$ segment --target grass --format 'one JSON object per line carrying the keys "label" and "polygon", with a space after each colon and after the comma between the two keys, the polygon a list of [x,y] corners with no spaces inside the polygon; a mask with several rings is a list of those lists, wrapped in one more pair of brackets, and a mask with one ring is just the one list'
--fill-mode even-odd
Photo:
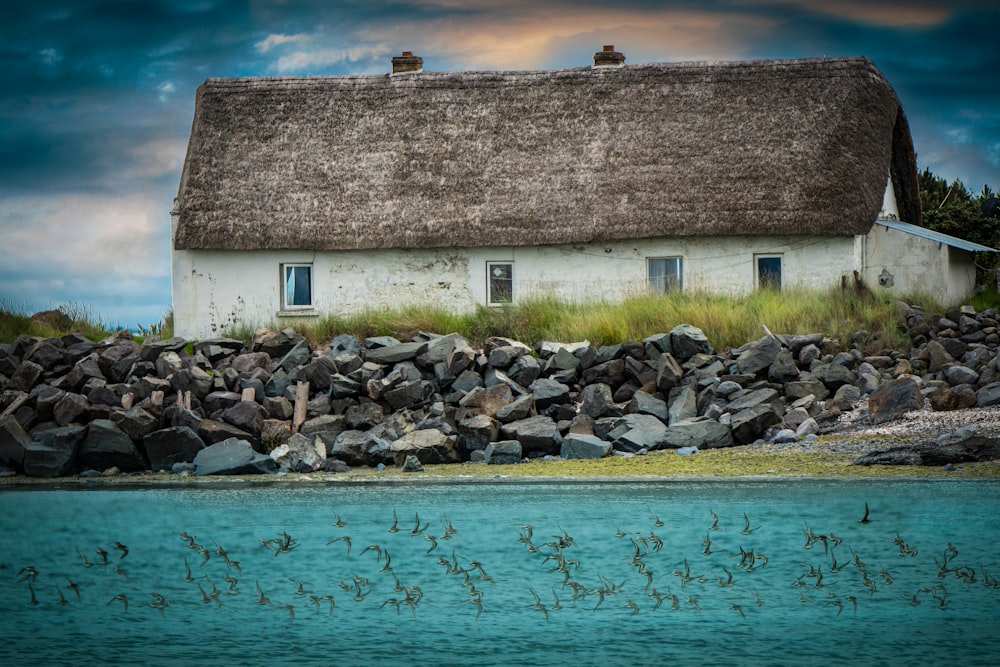
{"label": "grass", "polygon": [[[295,327],[309,338],[320,343],[345,332],[361,338],[388,334],[404,341],[421,331],[440,333],[458,332],[477,345],[490,336],[505,336],[530,344],[543,340],[570,342],[586,340],[597,346],[641,339],[670,330],[679,323],[690,323],[702,329],[716,349],[730,349],[764,336],[764,326],[774,333],[800,334],[821,332],[837,340],[846,349],[857,331],[865,331],[859,343],[866,352],[909,348],[909,339],[899,329],[897,300],[856,289],[809,290],[792,288],[780,291],[760,290],[742,298],[701,292],[636,295],[621,302],[567,303],[554,298],[536,298],[515,305],[497,308],[480,307],[472,313],[458,314],[437,308],[409,307],[396,310],[371,310],[347,316],[324,316],[317,322]],[[943,310],[930,299],[918,295],[907,299],[907,303],[923,307],[929,312]],[[255,327],[248,325],[227,330],[226,336],[248,341]]]}
{"label": "grass", "polygon": [[[908,350],[910,341],[898,328],[897,300],[861,288],[817,290],[787,288],[781,291],[760,290],[742,298],[701,292],[635,295],[621,302],[569,303],[550,297],[535,298],[516,305],[497,308],[480,307],[470,313],[453,313],[444,309],[412,306],[394,310],[370,310],[346,316],[326,315],[315,321],[293,326],[317,344],[347,332],[362,338],[387,334],[406,341],[420,331],[439,333],[458,332],[477,345],[490,336],[505,336],[530,344],[543,340],[570,342],[587,340],[598,346],[637,340],[672,329],[676,324],[689,323],[702,329],[716,350],[732,349],[764,335],[763,326],[775,333],[799,334],[821,332],[837,340],[841,348],[848,348],[856,331],[866,332],[858,342],[865,353],[876,353],[885,349]],[[21,334],[50,338],[76,331],[95,341],[110,335],[109,325],[83,306],[60,306],[51,317],[38,319],[9,304],[0,303],[0,342],[9,343]],[[283,328],[272,323],[250,323],[224,331],[226,337],[249,341],[256,327]],[[979,309],[997,306],[1000,300],[995,290],[978,292],[972,303]],[[166,338],[173,334],[172,313],[167,312],[161,322],[148,328]],[[943,312],[941,306],[918,294],[903,300],[924,307],[927,312]]]}

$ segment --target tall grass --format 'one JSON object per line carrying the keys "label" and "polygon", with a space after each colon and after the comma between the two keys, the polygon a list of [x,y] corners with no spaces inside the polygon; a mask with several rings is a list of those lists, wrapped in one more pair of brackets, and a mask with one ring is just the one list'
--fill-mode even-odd
{"label": "tall grass", "polygon": [[[620,302],[567,303],[551,297],[534,298],[511,306],[495,308],[481,307],[470,313],[458,314],[435,308],[407,307],[396,310],[370,310],[346,316],[326,316],[311,324],[299,323],[295,328],[314,341],[326,341],[339,334],[350,333],[362,338],[387,334],[406,341],[419,332],[447,333],[458,332],[478,344],[490,336],[505,336],[531,344],[541,340],[588,341],[597,346],[643,339],[654,334],[668,331],[678,324],[689,323],[702,329],[716,349],[730,349],[764,336],[764,326],[773,333],[800,334],[821,332],[835,339],[846,349],[859,331],[864,332],[856,342],[867,352],[909,348],[909,340],[898,327],[899,315],[898,300],[859,289],[812,290],[792,288],[780,291],[760,290],[742,298],[698,292],[636,295]],[[926,296],[916,295],[903,300],[932,312],[942,308]],[[247,341],[254,331],[251,325],[225,331],[225,335]]]}
{"label": "tall grass", "polygon": [[27,314],[24,307],[8,302],[0,302],[0,342],[9,343],[22,334],[44,338],[58,337],[70,333],[80,333],[94,342],[108,336],[110,327],[86,305],[76,303],[64,304],[53,310],[33,315]]}

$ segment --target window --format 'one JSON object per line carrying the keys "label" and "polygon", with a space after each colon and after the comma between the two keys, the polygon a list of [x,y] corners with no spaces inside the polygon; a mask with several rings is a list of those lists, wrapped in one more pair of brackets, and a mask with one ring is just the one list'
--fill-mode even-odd
{"label": "window", "polygon": [[682,289],[682,257],[670,257],[668,258],[647,258],[647,267],[648,282],[652,291],[656,293],[664,293],[670,291]]}
{"label": "window", "polygon": [[763,289],[769,289],[780,290],[782,279],[782,255],[756,255],[755,259],[757,279],[757,287]]}
{"label": "window", "polygon": [[281,309],[285,310],[311,308],[313,304],[312,279],[312,266],[308,264],[283,264],[281,269],[282,281],[282,298]]}
{"label": "window", "polygon": [[509,262],[487,262],[487,281],[488,305],[494,305],[509,304],[513,302],[513,264]]}

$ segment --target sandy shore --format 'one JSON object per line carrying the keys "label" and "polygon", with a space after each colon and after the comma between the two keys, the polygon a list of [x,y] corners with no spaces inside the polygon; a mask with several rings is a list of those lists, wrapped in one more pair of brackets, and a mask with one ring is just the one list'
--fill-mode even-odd
{"label": "sandy shore", "polygon": [[212,477],[182,476],[164,473],[138,473],[104,477],[33,478],[20,475],[0,476],[0,489],[30,486],[56,486],[61,488],[111,486],[246,484],[358,484],[515,482],[630,481],[718,479],[851,478],[1000,479],[1000,461],[956,464],[952,469],[923,466],[851,466],[856,457],[875,451],[883,451],[916,440],[929,440],[967,426],[988,433],[1000,433],[1000,406],[950,412],[914,411],[893,422],[872,427],[864,400],[854,411],[842,415],[831,432],[816,439],[784,444],[766,443],[704,451],[683,457],[671,449],[640,455],[616,455],[598,460],[539,459],[515,465],[458,464],[427,466],[424,472],[404,473],[394,466],[381,471],[370,468],[357,468],[347,473],[282,474]]}

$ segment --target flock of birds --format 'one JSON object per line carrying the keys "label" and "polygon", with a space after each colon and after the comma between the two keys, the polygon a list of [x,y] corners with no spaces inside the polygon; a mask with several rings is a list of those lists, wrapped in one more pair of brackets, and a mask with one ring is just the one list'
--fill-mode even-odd
{"label": "flock of birds", "polygon": [[[542,530],[524,522],[510,527],[510,542],[492,546],[460,532],[445,513],[433,524],[416,514],[403,525],[395,509],[389,526],[363,522],[353,541],[350,525],[334,511],[321,539],[313,531],[305,541],[283,530],[271,535],[258,535],[256,544],[224,545],[182,530],[167,547],[157,546],[140,565],[132,567],[137,552],[119,541],[89,547],[73,546],[75,565],[37,561],[20,564],[0,563],[0,569],[18,568],[12,582],[23,587],[23,603],[40,608],[71,608],[97,604],[118,609],[123,614],[150,613],[165,616],[184,606],[203,605],[219,609],[248,600],[261,608],[282,611],[293,624],[306,613],[327,617],[363,609],[368,613],[392,612],[417,619],[429,599],[440,609],[453,603],[476,620],[489,610],[534,612],[545,623],[568,610],[594,612],[616,610],[625,617],[660,611],[729,614],[734,622],[748,622],[757,608],[794,601],[826,610],[832,617],[863,614],[866,602],[875,598],[948,609],[956,587],[979,586],[1000,590],[1000,583],[982,564],[965,562],[952,542],[927,547],[937,550],[931,569],[925,555],[916,569],[920,550],[897,533],[881,532],[866,502],[853,545],[832,531],[802,527],[803,543],[791,553],[783,542],[773,554],[761,546],[768,531],[745,514],[730,526],[709,509],[699,544],[681,543],[681,534],[652,511],[641,531],[607,526],[607,539],[596,545],[592,533],[583,546],[564,528]],[[907,572],[908,588],[900,588],[892,572],[897,567]],[[871,548],[881,543],[894,545],[892,550]],[[376,527],[382,537],[372,539]]]}

